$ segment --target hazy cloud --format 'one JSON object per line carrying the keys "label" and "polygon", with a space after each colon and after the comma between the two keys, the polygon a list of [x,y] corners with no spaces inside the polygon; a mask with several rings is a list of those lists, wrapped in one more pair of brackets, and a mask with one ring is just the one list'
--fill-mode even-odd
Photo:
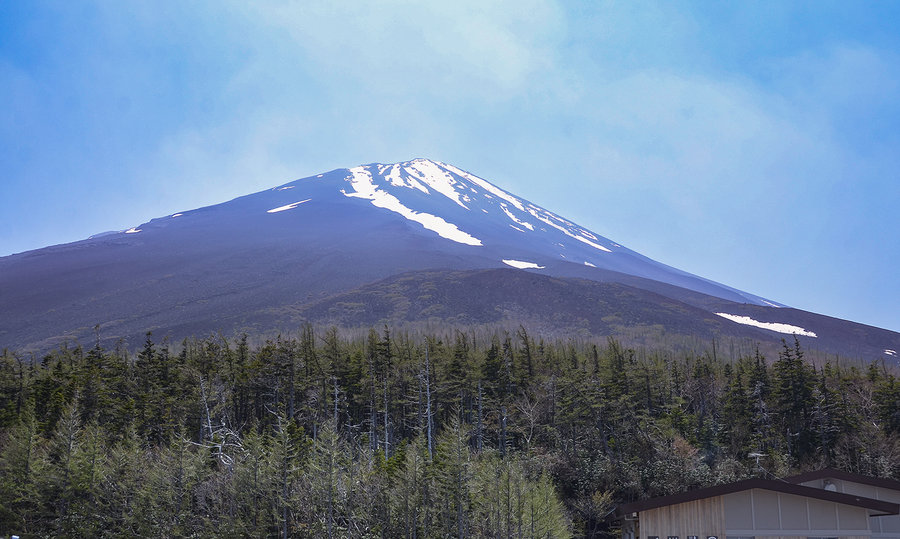
{"label": "hazy cloud", "polygon": [[551,67],[554,61],[554,48],[564,33],[564,17],[556,3],[542,0],[491,2],[464,0],[453,2],[423,2],[393,0],[374,3],[342,2],[286,2],[246,8],[242,13],[259,24],[290,39],[294,54],[312,63],[319,76],[349,84],[361,85],[365,92],[380,92],[393,95],[421,92],[451,100],[472,96],[484,99],[503,99],[528,87],[530,78]]}

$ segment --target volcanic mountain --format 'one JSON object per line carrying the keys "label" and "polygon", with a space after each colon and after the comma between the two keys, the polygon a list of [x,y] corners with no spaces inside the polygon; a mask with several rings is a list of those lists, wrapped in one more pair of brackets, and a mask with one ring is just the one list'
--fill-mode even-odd
{"label": "volcanic mountain", "polygon": [[829,353],[896,361],[900,334],[798,310],[661,264],[452,165],[425,159],[393,164],[373,164],[323,173],[209,207],[175,213],[123,231],[0,258],[0,347],[40,351],[69,340],[88,340],[99,323],[103,338],[138,343],[146,331],[176,340],[192,335],[289,332],[305,321],[351,327],[389,323],[526,324],[553,334],[608,335],[626,332],[664,334],[707,340],[729,338],[772,343],[795,333],[810,347]]}

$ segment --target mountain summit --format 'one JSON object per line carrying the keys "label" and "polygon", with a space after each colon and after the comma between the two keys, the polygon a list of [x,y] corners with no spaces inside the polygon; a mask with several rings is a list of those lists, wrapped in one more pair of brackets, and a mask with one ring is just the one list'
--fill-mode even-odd
{"label": "mountain summit", "polygon": [[[585,313],[575,325],[591,334],[610,333],[632,325],[668,326],[675,316],[679,334],[736,335],[771,339],[792,333],[818,339],[817,332],[802,325],[811,321],[778,303],[663,265],[455,166],[425,158],[394,164],[372,164],[325,172],[209,207],[182,211],[116,233],[0,258],[0,346],[40,350],[71,338],[85,339],[98,323],[105,338],[126,338],[132,343],[148,330],[177,339],[214,332],[291,330],[304,320],[345,325],[378,322],[411,322],[436,319],[464,323],[528,320],[547,330],[567,332],[573,322],[555,323],[576,311]],[[565,279],[570,287],[594,287],[573,292],[569,304],[547,309],[548,297],[528,306],[515,294],[499,298],[491,279],[509,281],[512,268],[530,271],[529,286],[545,292]],[[491,299],[492,305],[477,305],[448,288],[450,282],[493,288],[493,292],[471,289],[462,293]],[[885,337],[864,346],[866,354],[899,349],[900,340]],[[419,289],[405,289],[396,279],[405,274]],[[482,272],[499,268],[473,279],[458,272]],[[445,304],[451,296],[465,302],[466,307]],[[596,304],[611,294],[619,298],[605,306]],[[471,312],[495,313],[484,319],[473,318]],[[619,288],[597,290],[597,283]],[[623,302],[623,294],[634,296],[632,303]]]}
{"label": "mountain summit", "polygon": [[[433,254],[467,246],[466,255],[481,260],[475,267],[508,266],[524,269],[549,269],[548,274],[559,274],[561,263],[611,270],[656,280],[727,299],[760,305],[778,305],[762,298],[702,279],[656,262],[528,201],[520,198],[479,177],[451,165],[425,158],[394,164],[372,164],[337,170],[302,179],[217,206],[175,214],[167,219],[179,218],[188,223],[193,218],[201,219],[209,212],[227,212],[229,222],[245,222],[248,230],[279,226],[300,236],[312,231],[319,241],[331,237],[336,246],[380,227],[403,226],[402,236],[411,243],[433,242]],[[165,218],[127,230],[125,234],[156,233],[168,225]],[[351,214],[366,216],[366,225],[355,232],[342,227],[339,220]],[[324,207],[339,209],[341,214],[320,220],[318,210]],[[393,244],[397,238],[395,230],[394,237],[370,237],[371,242]],[[410,260],[410,267],[419,266]]]}

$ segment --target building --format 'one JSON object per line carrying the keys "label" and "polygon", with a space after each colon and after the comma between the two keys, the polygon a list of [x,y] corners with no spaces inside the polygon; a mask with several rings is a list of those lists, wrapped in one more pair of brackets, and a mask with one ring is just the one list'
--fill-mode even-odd
{"label": "building", "polygon": [[[622,539],[868,539],[893,537],[873,534],[873,528],[881,534],[884,528],[876,519],[900,515],[900,507],[883,486],[870,485],[872,478],[848,474],[835,478],[800,476],[787,480],[753,479],[625,504],[617,509],[616,515],[622,525]],[[885,493],[864,491],[870,495],[883,494],[883,500],[856,493],[855,485],[883,488]],[[822,488],[827,478],[835,488]]]}
{"label": "building", "polygon": [[[863,476],[833,469],[827,468],[820,470],[786,478],[786,481],[806,486],[896,503],[900,503],[900,481]],[[870,519],[871,535],[872,539],[900,539],[900,515],[889,515]]]}

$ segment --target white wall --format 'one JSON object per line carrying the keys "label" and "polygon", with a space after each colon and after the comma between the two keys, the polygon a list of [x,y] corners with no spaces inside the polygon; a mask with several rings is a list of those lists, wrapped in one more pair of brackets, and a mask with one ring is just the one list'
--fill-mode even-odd
{"label": "white wall", "polygon": [[868,514],[866,509],[842,504],[760,489],[751,490],[724,495],[726,536],[804,536],[819,537],[866,536],[870,534]]}

